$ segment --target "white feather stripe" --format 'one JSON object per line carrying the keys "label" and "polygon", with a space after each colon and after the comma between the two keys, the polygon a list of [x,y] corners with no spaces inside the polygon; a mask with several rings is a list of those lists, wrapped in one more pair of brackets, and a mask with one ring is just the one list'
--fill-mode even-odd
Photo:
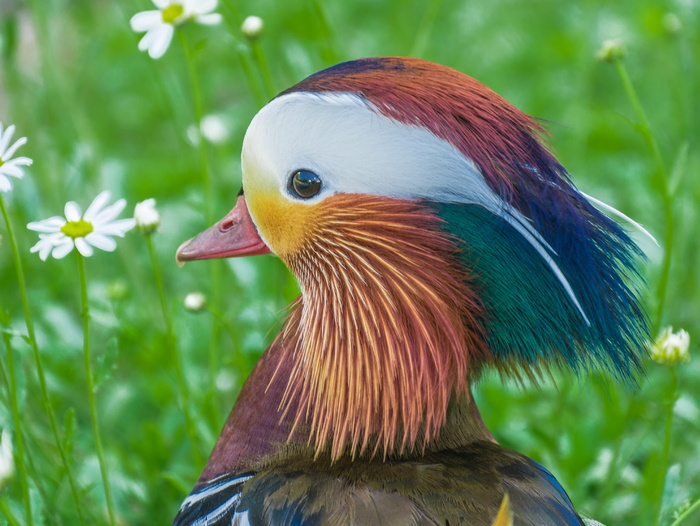
{"label": "white feather stripe", "polygon": [[[557,264],[547,250],[549,250],[556,254],[541,236],[525,221],[525,225],[523,221],[525,218],[514,209],[512,209],[518,216],[511,215],[505,209],[498,214],[505,221],[518,231],[530,244],[538,253],[547,264],[564,289],[572,303],[576,306],[588,327],[591,324],[569,282]],[[519,220],[518,215],[523,219]]]}
{"label": "white feather stripe", "polygon": [[590,326],[590,322],[568,280],[552,257],[549,252],[556,257],[557,253],[533,226],[529,220],[516,209],[502,200],[492,192],[488,197],[479,202],[472,202],[483,207],[504,220],[516,230],[538,253],[547,264],[565,291],[567,295],[580,313],[587,326]]}
{"label": "white feather stripe", "polygon": [[217,484],[215,483],[217,479],[212,480],[203,490],[190,494],[183,502],[181,509],[183,509],[210,497],[215,494],[228,488],[234,485],[241,484],[252,478],[253,475],[248,475],[229,480],[225,482]]}
{"label": "white feather stripe", "polygon": [[242,512],[236,512],[233,517],[232,521],[231,526],[251,526],[249,519],[249,514],[247,510]]}
{"label": "white feather stripe", "polygon": [[191,523],[191,526],[209,526],[214,524],[222,518],[227,513],[234,509],[240,501],[241,497],[241,493],[237,493],[223,504],[210,512]]}
{"label": "white feather stripe", "polygon": [[606,203],[586,194],[583,192],[579,191],[580,194],[593,204],[598,207],[628,222],[651,240],[655,244],[659,246],[657,241],[643,226],[612,206]]}

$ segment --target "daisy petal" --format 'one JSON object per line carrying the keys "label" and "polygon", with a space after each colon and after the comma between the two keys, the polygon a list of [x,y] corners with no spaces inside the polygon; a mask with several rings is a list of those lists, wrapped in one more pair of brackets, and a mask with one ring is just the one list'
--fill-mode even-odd
{"label": "daisy petal", "polygon": [[52,256],[57,259],[61,259],[71,252],[74,246],[73,242],[71,238],[67,238],[60,244],[55,246],[52,251]]}
{"label": "daisy petal", "polygon": [[14,165],[19,165],[30,166],[33,162],[33,160],[27,157],[17,157],[6,162],[5,165],[11,164]]}
{"label": "daisy petal", "polygon": [[69,239],[64,233],[60,232],[54,232],[56,233],[42,234],[39,235],[40,239],[45,239],[53,245],[57,245],[63,242],[64,240]]}
{"label": "daisy petal", "polygon": [[93,255],[93,250],[91,246],[86,242],[85,238],[79,237],[74,239],[75,245],[79,253],[85,257],[89,257]]}
{"label": "daisy petal", "polygon": [[88,222],[94,223],[95,227],[111,221],[119,215],[126,206],[126,202],[124,199],[120,199],[113,204],[100,211],[89,219],[87,219],[87,212],[85,217]]}
{"label": "daisy petal", "polygon": [[9,162],[3,165],[0,169],[0,173],[3,173],[14,177],[21,178],[24,176],[24,172],[18,167],[13,163]]}
{"label": "daisy petal", "polygon": [[208,13],[216,9],[219,0],[199,0],[197,1],[191,1],[187,2],[189,7],[191,11],[197,14],[201,14]]}
{"label": "daisy petal", "polygon": [[59,232],[61,227],[67,222],[64,218],[57,216],[52,217],[41,221],[35,222],[30,222],[27,226],[28,229],[39,232],[50,233],[54,233]]}
{"label": "daisy petal", "polygon": [[162,10],[166,8],[171,4],[171,0],[152,0],[155,5],[155,6]]}
{"label": "daisy petal", "polygon": [[83,219],[87,222],[92,223],[96,216],[100,215],[100,211],[110,199],[111,195],[110,191],[103,191],[95,198],[89,206],[84,215],[83,214]]}
{"label": "daisy petal", "polygon": [[43,261],[47,261],[46,260],[50,254],[53,248],[53,245],[47,242],[44,242],[44,244],[39,252],[40,259]]}
{"label": "daisy petal", "polygon": [[71,222],[76,222],[80,220],[81,216],[81,211],[78,205],[74,201],[70,201],[66,203],[64,209],[64,213],[67,220]]}
{"label": "daisy petal", "polygon": [[97,233],[104,235],[124,237],[125,233],[135,227],[135,219],[120,219],[122,220],[117,220],[104,225],[100,225],[99,229]]}
{"label": "daisy petal", "polygon": [[139,42],[138,47],[139,51],[145,51],[149,49],[157,33],[158,26],[149,30],[143,37]]}
{"label": "daisy petal", "polygon": [[222,15],[217,13],[207,14],[201,15],[196,17],[195,21],[202,25],[216,25],[220,24],[223,19]]}
{"label": "daisy petal", "polygon": [[3,156],[8,145],[14,133],[15,129],[15,125],[11,125],[6,129],[4,134],[0,134],[0,156]]}
{"label": "daisy petal", "polygon": [[12,188],[12,184],[9,178],[4,175],[0,172],[0,192],[9,192]]}
{"label": "daisy petal", "polygon": [[167,50],[171,41],[173,35],[174,29],[171,24],[165,24],[157,28],[157,33],[154,37],[154,41],[149,48],[149,56],[154,59],[162,57]]}
{"label": "daisy petal", "polygon": [[89,234],[85,237],[85,241],[97,248],[109,252],[115,251],[117,244],[112,238],[102,234],[93,232]]}
{"label": "daisy petal", "polygon": [[131,18],[130,23],[132,30],[136,32],[145,32],[162,22],[162,12],[155,10],[139,12]]}
{"label": "daisy petal", "polygon": [[30,253],[34,253],[38,251],[41,260],[45,261],[50,253],[51,249],[53,248],[53,244],[44,239],[40,239],[34,246],[30,248]]}
{"label": "daisy petal", "polygon": [[40,239],[35,245],[30,248],[30,253],[34,253],[40,250],[43,246],[47,245],[51,245],[44,239]]}
{"label": "daisy petal", "polygon": [[19,139],[2,155],[1,160],[6,161],[11,158],[13,154],[17,151],[17,149],[23,145],[27,142],[27,137],[23,137]]}

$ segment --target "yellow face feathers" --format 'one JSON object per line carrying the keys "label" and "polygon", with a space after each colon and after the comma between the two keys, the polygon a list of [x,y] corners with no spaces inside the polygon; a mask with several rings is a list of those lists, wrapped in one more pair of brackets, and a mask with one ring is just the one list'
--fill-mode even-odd
{"label": "yellow face feathers", "polygon": [[260,235],[273,252],[284,260],[303,249],[309,242],[318,217],[316,206],[292,201],[274,190],[250,190],[246,189],[246,200],[252,217],[258,229]]}

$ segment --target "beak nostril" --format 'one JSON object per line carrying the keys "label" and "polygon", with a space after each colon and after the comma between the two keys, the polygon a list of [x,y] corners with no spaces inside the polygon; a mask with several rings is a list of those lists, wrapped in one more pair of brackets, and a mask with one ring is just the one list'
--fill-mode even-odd
{"label": "beak nostril", "polygon": [[238,222],[232,218],[226,220],[221,223],[219,228],[221,232],[227,232],[233,228]]}

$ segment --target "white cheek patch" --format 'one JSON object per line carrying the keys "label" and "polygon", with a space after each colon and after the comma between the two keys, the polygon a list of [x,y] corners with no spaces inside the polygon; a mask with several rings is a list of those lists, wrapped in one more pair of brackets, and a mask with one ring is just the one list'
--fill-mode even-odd
{"label": "white cheek patch", "polygon": [[323,181],[323,191],[311,203],[336,193],[365,193],[412,199],[427,198],[438,201],[479,202],[492,200],[492,193],[474,164],[450,144],[423,128],[403,124],[378,113],[371,104],[355,95],[347,93],[291,93],[274,100],[257,113],[246,134],[243,146],[243,177],[253,176],[276,188],[285,195],[289,176],[299,168],[316,172]]}
{"label": "white cheek patch", "polygon": [[[548,265],[586,322],[587,318],[568,281],[552,257],[557,255],[527,218],[490,189],[476,165],[451,144],[422,127],[407,125],[380,114],[372,104],[351,93],[319,93],[297,92],[282,96],[270,102],[255,116],[245,135],[242,155],[244,187],[275,190],[290,200],[312,204],[337,193],[365,193],[407,199],[424,199],[438,202],[467,203],[482,206],[514,227],[533,247]],[[310,199],[300,199],[287,190],[289,177],[299,169],[314,171],[322,180],[322,192]]]}

